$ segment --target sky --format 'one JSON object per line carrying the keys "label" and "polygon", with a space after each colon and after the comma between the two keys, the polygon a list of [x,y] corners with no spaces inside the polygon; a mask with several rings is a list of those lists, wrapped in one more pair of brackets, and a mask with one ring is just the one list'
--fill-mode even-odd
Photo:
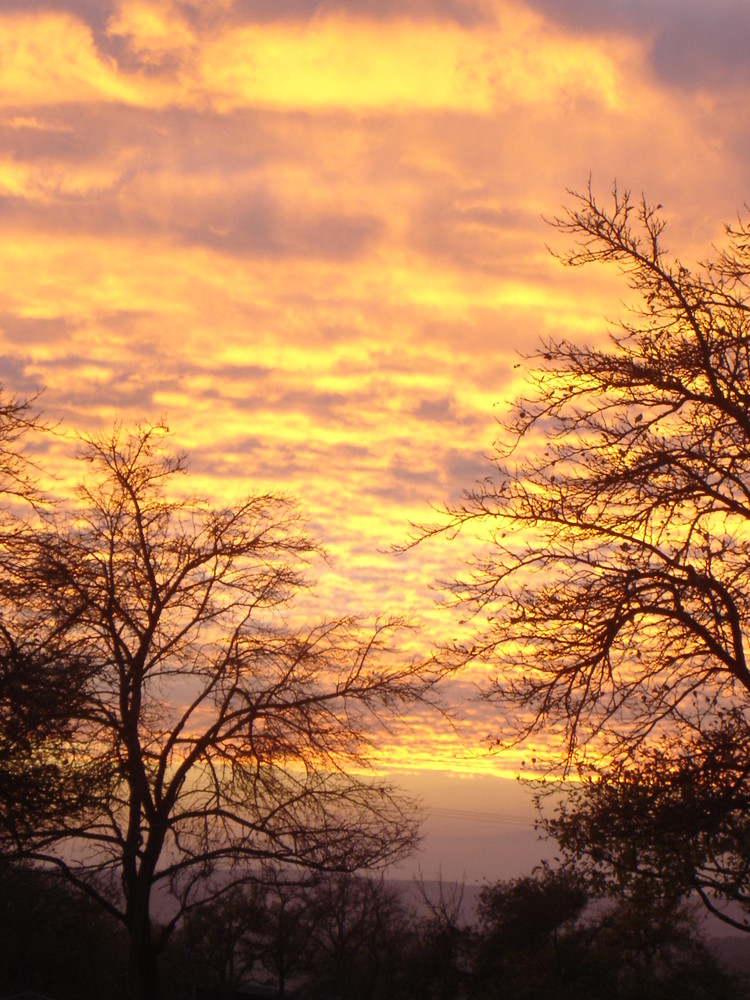
{"label": "sky", "polygon": [[[616,182],[664,206],[667,247],[689,264],[706,256],[750,196],[750,5],[736,0],[391,0],[3,0],[0,12],[0,378],[6,392],[26,396],[43,389],[41,405],[64,437],[48,445],[47,462],[66,471],[72,435],[148,419],[166,419],[201,491],[223,503],[269,487],[296,494],[331,559],[319,572],[318,600],[324,614],[409,613],[422,629],[410,639],[412,655],[462,630],[455,614],[436,605],[435,583],[456,573],[469,543],[424,545],[400,557],[389,551],[439,507],[485,476],[502,409],[524,389],[519,357],[547,334],[596,341],[621,311],[626,288],[614,273],[564,270],[548,251],[569,245],[547,223],[589,180],[602,200]],[[456,726],[418,717],[380,748],[382,764],[423,796],[447,844],[456,826],[506,835],[509,847],[492,871],[506,871],[521,814],[529,817],[511,782],[525,751],[498,759],[486,750],[497,712],[475,696],[483,678],[475,672],[456,681],[447,693]]]}

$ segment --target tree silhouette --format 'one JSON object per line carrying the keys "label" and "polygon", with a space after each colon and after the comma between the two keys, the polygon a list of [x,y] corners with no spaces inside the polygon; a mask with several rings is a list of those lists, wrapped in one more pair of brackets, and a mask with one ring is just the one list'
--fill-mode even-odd
{"label": "tree silhouette", "polygon": [[[312,948],[311,943],[315,930],[315,921],[311,899],[319,876],[315,874],[305,879],[294,878],[294,873],[274,865],[263,865],[261,876],[263,895],[262,925],[258,937],[261,964],[275,983],[279,1000],[286,997],[289,980],[309,965]],[[322,878],[336,878],[330,875]]]}
{"label": "tree silhouette", "polygon": [[551,816],[541,819],[544,830],[558,841],[566,856],[588,872],[590,879],[602,892],[647,894],[656,900],[673,901],[694,892],[714,915],[732,927],[750,932],[750,765],[746,754],[750,729],[741,711],[723,713],[714,725],[685,739],[663,738],[657,746],[641,748],[627,767],[612,769],[604,765],[572,787]]}
{"label": "tree silhouette", "polygon": [[400,965],[407,959],[405,943],[409,941],[407,915],[399,890],[383,882],[351,873],[343,873],[332,877],[322,878],[314,887],[310,911],[313,929],[311,942],[307,996],[324,996],[333,1000],[376,1000],[381,997],[398,996]]}
{"label": "tree silhouette", "polygon": [[24,449],[28,435],[50,430],[49,426],[43,422],[35,406],[38,397],[27,399],[7,395],[0,385],[0,491],[5,503],[2,513],[4,528],[13,523],[14,516],[19,516],[30,507],[35,509],[45,506],[46,500],[37,482],[35,463]]}
{"label": "tree silhouette", "polygon": [[80,706],[87,665],[45,619],[36,613],[37,582],[26,540],[38,529],[52,504],[38,484],[39,469],[24,446],[50,431],[35,408],[36,400],[2,395],[0,391],[0,854],[15,854],[21,839],[51,817],[78,811],[86,789],[67,779],[66,792],[62,794],[64,763],[71,733],[71,714]]}
{"label": "tree silhouette", "polygon": [[474,995],[489,1000],[531,1000],[553,997],[563,1000],[597,1000],[604,995],[622,1000],[663,1000],[667,998],[737,998],[744,995],[747,987],[723,970],[701,936],[693,909],[672,898],[656,898],[650,891],[619,895],[613,900],[603,901],[583,870],[572,864],[556,868],[543,865],[531,874],[485,886],[480,896],[475,944]]}
{"label": "tree silhouette", "polygon": [[124,1000],[125,994],[123,987],[125,973],[123,929],[117,922],[104,915],[96,904],[48,872],[36,870],[23,864],[5,862],[0,867],[0,990],[2,996],[29,997],[47,996],[67,1000]]}
{"label": "tree silhouette", "polygon": [[727,230],[728,246],[694,272],[666,255],[658,210],[615,189],[611,205],[601,207],[589,188],[554,225],[577,239],[577,246],[561,260],[571,266],[617,264],[640,301],[604,346],[583,346],[564,339],[548,341],[525,362],[531,384],[528,397],[517,401],[501,431],[491,475],[446,511],[442,522],[422,529],[418,538],[473,526],[490,540],[452,589],[453,598],[478,623],[474,642],[446,651],[459,658],[489,662],[497,671],[486,696],[499,707],[501,744],[544,732],[551,764],[566,770],[584,761],[587,744],[594,758],[627,762],[639,746],[669,735],[699,731],[722,706],[746,710],[750,688],[745,626],[750,610],[750,358],[748,284],[750,269],[750,231],[742,221]]}
{"label": "tree silhouette", "polygon": [[419,1000],[451,1000],[468,995],[472,969],[472,931],[464,902],[465,882],[445,882],[439,872],[437,883],[430,886],[421,875],[415,884],[425,915],[415,921],[415,939],[409,964],[406,996]]}
{"label": "tree silhouette", "polygon": [[[86,663],[84,698],[74,703],[66,746],[52,745],[48,756],[59,768],[61,801],[70,793],[77,808],[54,810],[38,828],[26,828],[18,842],[28,857],[56,870],[124,924],[130,940],[129,977],[132,997],[154,996],[158,955],[182,916],[252,873],[252,866],[265,858],[315,870],[351,870],[379,865],[402,856],[415,844],[416,824],[410,804],[388,786],[351,772],[365,766],[370,734],[416,701],[429,700],[439,671],[431,664],[402,660],[390,648],[401,621],[381,620],[366,632],[354,618],[337,619],[302,628],[290,625],[291,599],[305,584],[304,568],[317,551],[292,501],[278,494],[256,495],[233,507],[217,509],[184,491],[184,461],[165,450],[163,428],[148,426],[131,435],[121,431],[84,441],[86,475],[73,508],[60,507],[24,538],[23,576],[33,599],[29,613],[66,652]],[[155,897],[160,901],[159,920],[154,919]]]}
{"label": "tree silhouette", "polygon": [[200,987],[211,988],[221,1000],[232,1000],[236,993],[248,980],[253,970],[263,957],[263,949],[259,943],[260,929],[267,923],[261,883],[250,883],[231,887],[216,899],[188,913],[171,940],[165,954],[165,960],[170,980],[179,984],[185,993]]}

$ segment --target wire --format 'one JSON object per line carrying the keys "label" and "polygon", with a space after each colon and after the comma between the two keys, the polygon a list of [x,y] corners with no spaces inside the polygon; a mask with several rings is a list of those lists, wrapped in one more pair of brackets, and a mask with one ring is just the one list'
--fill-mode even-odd
{"label": "wire", "polygon": [[501,826],[512,826],[528,828],[534,828],[535,822],[533,817],[507,813],[489,812],[451,807],[428,807],[425,811],[428,817],[444,819],[467,820],[473,822]]}

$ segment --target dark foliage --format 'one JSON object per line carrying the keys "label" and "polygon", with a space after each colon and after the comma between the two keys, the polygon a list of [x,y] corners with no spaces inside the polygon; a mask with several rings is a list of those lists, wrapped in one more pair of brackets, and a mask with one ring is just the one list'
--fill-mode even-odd
{"label": "dark foliage", "polygon": [[31,991],[60,1000],[124,1000],[126,975],[126,935],[117,922],[105,916],[91,900],[47,873],[17,864],[5,863],[0,866],[0,995],[9,996]]}
{"label": "dark foliage", "polygon": [[571,787],[566,798],[551,817],[542,821],[546,831],[558,841],[566,855],[585,867],[601,891],[622,892],[649,880],[651,895],[674,899],[695,892],[712,913],[735,928],[750,931],[750,766],[746,755],[750,731],[744,716],[738,712],[720,713],[716,724],[681,740],[664,738],[657,748],[641,748],[631,761],[619,769],[602,767],[596,774]]}
{"label": "dark foliage", "polygon": [[71,749],[72,717],[81,706],[87,665],[60,633],[56,632],[39,612],[36,585],[29,573],[30,555],[26,542],[31,532],[43,529],[51,504],[37,483],[38,469],[23,447],[30,439],[50,432],[34,408],[34,401],[2,396],[0,390],[0,854],[15,854],[27,834],[49,818],[77,812],[86,793],[82,785],[68,783],[65,796],[61,793]]}
{"label": "dark foliage", "polygon": [[606,902],[592,892],[584,873],[572,867],[554,869],[544,866],[534,874],[485,888],[480,899],[474,987],[474,995],[501,1000],[541,1000],[546,997],[562,1000],[596,1000],[604,995],[619,1000],[642,1000],[646,998],[740,998],[745,988],[722,970],[701,939],[692,914],[680,901],[655,899],[650,894],[621,896],[614,902]]}
{"label": "dark foliage", "polygon": [[[442,886],[416,913],[413,899],[377,880],[351,876],[316,876],[313,880],[295,881],[292,869],[266,870],[257,882],[239,886],[187,916],[170,940],[165,956],[160,996],[168,1000],[235,1000],[251,997],[285,997],[289,1000],[597,1000],[603,995],[621,1000],[740,1000],[747,995],[747,984],[726,974],[700,937],[694,912],[675,900],[651,896],[647,884],[614,900],[604,900],[589,887],[584,872],[571,868],[542,868],[527,876],[486,886],[482,892],[476,922],[461,912],[461,887]],[[127,939],[118,922],[104,918],[94,903],[49,874],[14,864],[0,871],[0,990],[10,993],[31,990],[63,1000],[126,997]]]}

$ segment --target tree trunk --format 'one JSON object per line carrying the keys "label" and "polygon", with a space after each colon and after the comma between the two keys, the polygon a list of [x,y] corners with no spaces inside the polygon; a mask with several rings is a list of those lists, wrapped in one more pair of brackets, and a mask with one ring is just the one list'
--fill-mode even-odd
{"label": "tree trunk", "polygon": [[158,1000],[158,977],[157,954],[152,938],[149,892],[140,891],[130,900],[128,925],[129,941],[128,972],[128,1000]]}

